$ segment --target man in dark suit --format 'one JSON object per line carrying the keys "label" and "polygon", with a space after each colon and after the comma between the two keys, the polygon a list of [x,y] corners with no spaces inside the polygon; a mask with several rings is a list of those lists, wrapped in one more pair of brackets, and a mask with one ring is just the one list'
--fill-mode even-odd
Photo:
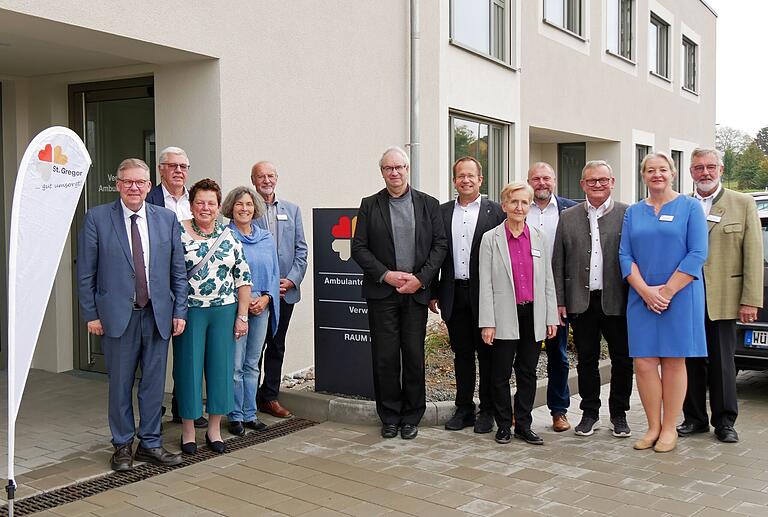
{"label": "man in dark suit", "polygon": [[[493,430],[493,409],[491,383],[491,349],[483,343],[478,323],[479,275],[478,269],[480,244],[483,234],[499,225],[506,217],[500,205],[481,196],[479,191],[483,181],[481,164],[474,158],[467,156],[456,161],[453,166],[453,181],[459,198],[441,205],[440,209],[448,245],[448,252],[432,285],[432,296],[429,307],[435,314],[439,311],[447,326],[454,359],[456,382],[455,414],[445,425],[445,430],[458,430],[474,425],[475,433],[487,433]],[[476,372],[475,353],[478,362],[480,411],[475,415],[474,395]]]}
{"label": "man in dark suit", "polygon": [[447,246],[438,200],[412,188],[408,184],[409,162],[407,154],[400,148],[390,147],[383,154],[378,164],[387,188],[362,200],[358,213],[355,233],[352,243],[352,256],[364,271],[362,291],[367,303],[372,348],[373,376],[377,411],[382,422],[382,437],[394,438],[400,430],[403,439],[416,438],[418,426],[426,408],[424,345],[429,297],[429,287],[445,256]]}
{"label": "man in dark suit", "polygon": [[[188,220],[192,218],[188,190],[185,186],[190,166],[188,155],[184,150],[178,147],[167,147],[160,152],[157,168],[161,178],[161,183],[150,190],[146,198],[147,203],[167,208],[175,213],[178,221]],[[172,422],[181,423],[182,419],[179,415],[174,386],[172,390],[171,413]],[[207,419],[202,416],[195,420],[194,424],[196,428],[207,428]],[[163,407],[161,413],[165,413],[165,407]]]}
{"label": "man in dark suit", "polygon": [[613,436],[628,437],[632,434],[626,419],[632,387],[633,365],[629,357],[626,312],[628,286],[621,275],[618,253],[624,214],[628,205],[612,200],[611,195],[615,182],[610,164],[601,160],[587,162],[583,170],[580,184],[586,195],[586,201],[561,212],[555,239],[553,259],[553,270],[559,310],[561,319],[568,319],[573,330],[574,342],[578,357],[578,381],[581,400],[582,419],[575,429],[576,435],[589,436],[599,427],[600,392],[601,386],[598,366],[601,348],[601,335],[606,339],[611,362],[611,375],[609,409]]}
{"label": "man in dark suit", "polygon": [[276,243],[280,276],[280,299],[279,318],[277,331],[267,330],[266,347],[263,354],[263,382],[257,393],[258,410],[276,417],[285,418],[292,416],[289,410],[282,406],[278,400],[287,332],[294,307],[301,299],[300,285],[306,273],[308,249],[304,234],[301,212],[299,206],[276,195],[276,187],[278,180],[278,174],[274,165],[267,161],[260,161],[252,167],[251,180],[258,193],[262,196],[267,209],[264,215],[255,221],[261,228],[270,231]]}
{"label": "man in dark suit", "polygon": [[160,152],[158,163],[158,169],[161,179],[161,183],[150,190],[145,202],[155,205],[165,207],[176,213],[178,221],[187,220],[192,218],[188,192],[185,185],[187,180],[190,164],[187,154],[183,149],[176,147],[167,147]]}
{"label": "man in dark suit", "polygon": [[[527,222],[544,232],[550,258],[553,252],[555,235],[560,213],[565,209],[575,205],[575,201],[556,196],[556,175],[552,166],[545,162],[535,162],[528,171],[528,183],[534,190],[534,200],[527,217]],[[567,356],[568,328],[567,323],[559,327],[557,335],[553,338],[546,340],[548,384],[547,389],[547,402],[553,421],[553,430],[558,433],[570,429],[566,414],[571,399],[568,385],[569,365]]]}
{"label": "man in dark suit", "polygon": [[[78,238],[77,270],[79,302],[89,333],[101,336],[109,379],[109,422],[115,451],[111,460],[112,469],[118,471],[130,470],[133,465],[132,444],[135,434],[140,440],[134,459],[162,465],[176,465],[182,461],[180,455],[168,452],[162,446],[160,411],[164,392],[168,342],[170,337],[181,334],[185,327],[188,285],[178,222],[171,211],[144,202],[151,185],[148,166],[139,159],[126,159],[120,165],[117,172],[117,188],[121,199],[89,209]],[[136,434],[132,400],[132,392],[136,371],[140,363],[143,374],[138,389],[140,423]]]}

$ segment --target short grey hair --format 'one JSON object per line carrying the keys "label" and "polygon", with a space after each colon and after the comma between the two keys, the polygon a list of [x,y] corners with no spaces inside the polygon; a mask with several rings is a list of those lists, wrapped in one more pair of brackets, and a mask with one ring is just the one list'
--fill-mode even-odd
{"label": "short grey hair", "polygon": [[189,162],[188,154],[182,149],[178,147],[169,146],[163,149],[160,153],[158,157],[158,163],[163,162],[166,157],[166,155],[171,154],[184,156]]}
{"label": "short grey hair", "polygon": [[712,148],[703,148],[695,148],[691,153],[690,158],[691,164],[695,158],[710,155],[714,155],[717,159],[718,165],[721,166],[723,165],[723,159],[722,154],[719,150]]}
{"label": "short grey hair", "polygon": [[500,193],[499,199],[503,203],[507,201],[512,195],[515,191],[522,190],[528,195],[529,202],[533,202],[534,195],[534,191],[532,187],[527,183],[522,181],[515,181],[505,186]]}
{"label": "short grey hair", "polygon": [[387,155],[391,153],[396,153],[400,155],[403,159],[407,167],[409,167],[410,163],[408,155],[405,150],[400,147],[396,146],[390,146],[383,152],[379,161],[379,168],[381,168],[384,160]]}
{"label": "short grey hair", "polygon": [[640,171],[642,175],[645,171],[648,160],[649,161],[652,159],[661,159],[665,160],[668,164],[669,168],[673,175],[676,175],[677,173],[676,165],[669,155],[661,151],[658,151],[647,154],[643,159],[640,165]]}
{"label": "short grey hair", "polygon": [[144,170],[146,180],[151,180],[150,175],[149,167],[143,160],[136,158],[129,158],[122,161],[119,165],[117,171],[117,178],[122,180],[122,171],[130,169],[138,168]]}
{"label": "short grey hair", "polygon": [[585,179],[584,178],[586,171],[602,166],[606,167],[608,169],[610,177],[613,178],[614,176],[613,171],[611,165],[607,161],[603,160],[591,160],[586,163],[582,170],[581,179]]}
{"label": "short grey hair", "polygon": [[261,196],[256,193],[254,189],[244,186],[236,187],[228,193],[222,204],[221,210],[221,214],[229,219],[233,219],[234,204],[245,194],[250,195],[254,204],[254,210],[253,219],[257,219],[263,216],[266,211],[266,206]]}
{"label": "short grey hair", "polygon": [[528,175],[530,176],[531,172],[540,168],[544,168],[548,170],[554,176],[552,177],[556,176],[554,169],[549,163],[541,161],[539,161],[532,164],[528,171]]}

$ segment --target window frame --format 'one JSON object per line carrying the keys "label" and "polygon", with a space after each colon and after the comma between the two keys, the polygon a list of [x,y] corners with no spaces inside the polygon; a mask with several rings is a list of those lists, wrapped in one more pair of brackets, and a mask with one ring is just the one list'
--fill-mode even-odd
{"label": "window frame", "polygon": [[513,0],[487,0],[489,9],[488,23],[489,39],[487,52],[483,49],[478,49],[456,37],[455,0],[450,0],[449,9],[449,42],[453,45],[508,67],[512,67],[512,48],[511,44],[512,38],[510,14]]}
{"label": "window frame", "polygon": [[643,144],[635,144],[636,174],[636,200],[639,201],[643,200],[647,195],[647,188],[642,179],[641,163],[644,157],[653,152],[652,146]]}
{"label": "window frame", "polygon": [[682,87],[685,91],[696,94],[698,93],[698,66],[699,44],[684,35],[682,37],[683,56],[682,71]]}
{"label": "window frame", "polygon": [[[649,44],[651,41],[651,34],[650,32],[651,26],[655,27],[656,33],[656,38],[653,42],[655,53],[655,69],[651,68],[649,62],[649,72],[653,75],[669,82],[671,81],[670,40],[670,34],[671,28],[670,24],[651,10],[649,21]],[[650,59],[650,48],[649,50],[649,61]]]}
{"label": "window frame", "polygon": [[[584,34],[583,0],[543,0],[543,22],[549,25],[565,32],[583,41],[586,41]],[[547,6],[550,1],[562,2],[562,24],[552,17],[548,17],[548,10]]]}
{"label": "window frame", "polygon": [[677,170],[677,173],[673,181],[673,190],[678,192],[682,192],[682,188],[681,173],[684,163],[684,152],[679,150],[674,150],[670,150],[670,156],[674,163]]}
{"label": "window frame", "polygon": [[509,177],[507,156],[509,156],[509,137],[511,129],[511,124],[489,118],[457,111],[449,111],[449,153],[448,176],[450,184],[449,190],[451,199],[458,197],[453,182],[453,173],[452,169],[454,162],[461,157],[456,155],[454,132],[454,125],[456,119],[479,124],[484,124],[488,126],[488,154],[487,163],[483,171],[483,185],[488,194],[481,194],[494,201],[498,201],[500,192]]}

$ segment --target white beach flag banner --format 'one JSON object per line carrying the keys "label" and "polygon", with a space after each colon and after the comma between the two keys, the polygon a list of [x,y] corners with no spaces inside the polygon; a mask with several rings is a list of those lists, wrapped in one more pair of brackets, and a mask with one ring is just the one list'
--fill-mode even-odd
{"label": "white beach flag banner", "polygon": [[8,470],[9,486],[13,487],[15,423],[47,304],[75,211],[92,161],[84,144],[77,134],[65,127],[51,127],[38,134],[29,145],[21,161],[15,185],[10,228],[8,298]]}

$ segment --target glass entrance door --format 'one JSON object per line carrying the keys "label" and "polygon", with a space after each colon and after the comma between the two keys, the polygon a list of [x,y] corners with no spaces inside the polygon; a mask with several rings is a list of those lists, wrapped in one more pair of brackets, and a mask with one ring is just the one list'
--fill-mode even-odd
{"label": "glass entrance door", "polygon": [[[77,234],[87,209],[101,204],[114,202],[118,197],[116,186],[116,169],[124,158],[140,158],[148,164],[151,172],[155,170],[155,149],[153,77],[146,77],[125,80],[69,85],[70,109],[70,127],[83,138],[93,162],[74,221],[73,236]],[[73,293],[75,312],[75,367],[84,370],[106,373],[104,358],[99,337],[87,334],[85,322],[80,317],[76,291],[76,277],[74,277]],[[76,256],[77,239],[73,239],[73,262]]]}

